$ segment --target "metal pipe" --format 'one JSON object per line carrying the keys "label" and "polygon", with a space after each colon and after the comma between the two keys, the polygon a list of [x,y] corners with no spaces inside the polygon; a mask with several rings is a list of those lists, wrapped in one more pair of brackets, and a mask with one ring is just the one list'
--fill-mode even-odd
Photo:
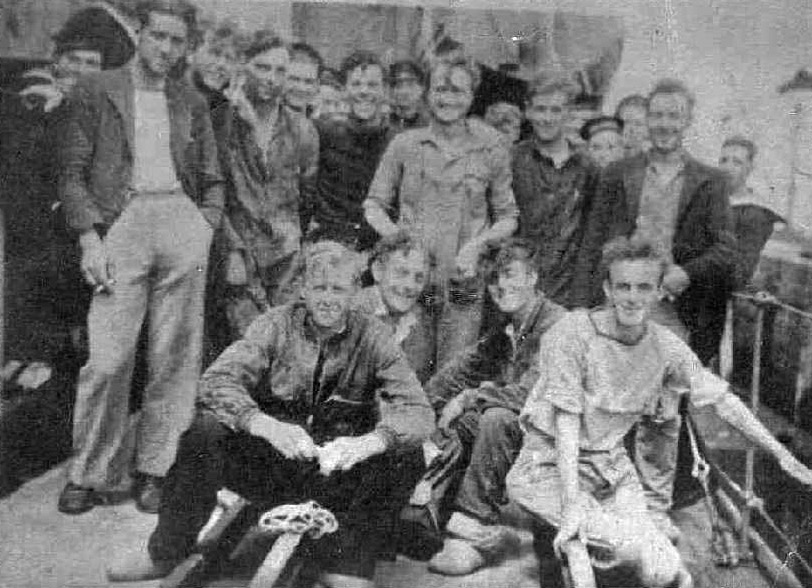
{"label": "metal pipe", "polygon": [[[754,472],[755,450],[751,445],[746,452],[745,487],[744,495],[745,503],[742,510],[740,534],[740,552],[744,558],[748,559],[752,557],[749,541],[750,518],[752,505],[754,498]],[[765,310],[764,304],[758,304],[757,309],[754,339],[751,390],[751,409],[757,418],[760,402],[760,386],[763,326]]]}

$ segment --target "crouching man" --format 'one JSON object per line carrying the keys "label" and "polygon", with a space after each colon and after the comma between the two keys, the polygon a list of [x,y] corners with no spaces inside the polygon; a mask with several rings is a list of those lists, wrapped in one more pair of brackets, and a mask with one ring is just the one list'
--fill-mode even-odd
{"label": "crouching man", "polygon": [[255,320],[243,339],[230,346],[206,371],[200,383],[197,418],[182,439],[178,459],[168,477],[157,527],[149,540],[148,551],[107,571],[111,580],[128,581],[164,576],[194,549],[196,536],[214,508],[217,490],[226,486],[249,500],[269,506],[315,500],[336,514],[340,531],[319,541],[314,547],[322,585],[334,588],[373,586],[374,562],[388,526],[381,521],[393,520],[400,505],[397,496],[406,494],[417,479],[408,479],[404,472],[420,472],[421,452],[416,450],[433,429],[433,416],[422,389],[387,328],[375,318],[350,310],[351,297],[356,294],[359,269],[357,255],[334,242],[315,243],[305,254],[304,301],[273,308]]}
{"label": "crouching man", "polygon": [[648,587],[691,586],[691,578],[673,545],[652,521],[635,469],[623,446],[623,437],[644,414],[675,415],[681,394],[687,394],[694,407],[713,405],[720,418],[774,456],[786,472],[809,486],[812,474],[785,449],[729,390],[726,383],[705,370],[691,349],[667,329],[647,319],[660,294],[665,263],[663,255],[653,243],[639,237],[622,237],[610,242],[604,249],[606,307],[591,311],[574,311],[559,321],[542,341],[539,358],[539,377],[519,420],[525,432],[523,447],[507,479],[508,494],[531,514],[558,529],[553,545],[558,550],[569,540],[579,536],[585,539],[595,567],[615,573],[624,570],[636,575],[639,582]]}
{"label": "crouching man", "polygon": [[[487,290],[504,321],[494,320],[478,342],[447,363],[425,386],[432,404],[439,413],[438,430],[432,439],[440,449],[401,517],[414,523],[415,539],[442,548],[429,562],[429,570],[448,575],[469,574],[500,556],[512,543],[513,534],[500,524],[500,508],[504,502],[504,480],[521,446],[518,415],[537,376],[537,353],[541,337],[565,312],[564,308],[552,302],[536,289],[538,275],[534,268],[532,246],[520,239],[507,239],[493,248],[486,273]],[[442,539],[439,528],[447,518],[446,537]]]}

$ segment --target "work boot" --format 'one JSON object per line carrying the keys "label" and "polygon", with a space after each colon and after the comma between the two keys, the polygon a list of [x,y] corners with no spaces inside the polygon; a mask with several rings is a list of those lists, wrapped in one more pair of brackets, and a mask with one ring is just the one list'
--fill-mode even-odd
{"label": "work boot", "polygon": [[90,510],[101,502],[94,489],[83,487],[70,482],[63,488],[58,500],[58,510],[63,513],[73,515],[81,514]]}
{"label": "work boot", "polygon": [[154,580],[166,577],[174,568],[177,562],[157,562],[152,559],[146,549],[141,549],[135,552],[128,551],[126,556],[112,563],[107,569],[107,579],[111,582],[133,582]]}
{"label": "work boot", "polygon": [[137,508],[142,512],[150,514],[157,514],[159,511],[162,493],[163,478],[146,474],[138,474],[137,482],[134,487],[135,493],[135,500]]}
{"label": "work boot", "polygon": [[446,528],[448,536],[443,543],[443,549],[429,561],[429,569],[437,573],[448,575],[467,575],[504,555],[505,552],[518,547],[519,539],[515,532],[502,525],[487,525],[466,514],[454,512]]}
{"label": "work boot", "polygon": [[444,542],[442,550],[431,558],[428,564],[428,569],[433,572],[445,575],[454,576],[468,575],[486,565],[487,561],[484,555],[467,540],[456,538],[447,538]]}

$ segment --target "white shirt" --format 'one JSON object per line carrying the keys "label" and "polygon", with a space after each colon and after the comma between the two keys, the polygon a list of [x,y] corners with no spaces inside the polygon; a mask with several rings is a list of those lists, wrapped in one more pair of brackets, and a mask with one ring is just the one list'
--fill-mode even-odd
{"label": "white shirt", "polygon": [[132,180],[132,188],[139,193],[176,191],[180,186],[173,164],[170,146],[170,125],[168,107],[164,92],[135,89],[134,104],[134,120],[135,124],[134,143],[134,158]]}

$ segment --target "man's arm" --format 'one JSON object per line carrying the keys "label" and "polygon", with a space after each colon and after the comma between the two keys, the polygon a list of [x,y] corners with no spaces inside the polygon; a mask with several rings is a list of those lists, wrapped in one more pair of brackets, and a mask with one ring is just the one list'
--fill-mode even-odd
{"label": "man's arm", "polygon": [[300,207],[300,219],[301,235],[306,235],[315,210],[318,186],[317,180],[319,157],[319,136],[315,126],[311,121],[304,119],[301,146],[301,153],[299,183]]}
{"label": "man's arm", "polygon": [[579,497],[578,462],[580,426],[580,415],[563,411],[557,409],[555,418],[556,428],[556,442],[557,464],[561,481],[561,525],[559,531],[554,540],[554,548],[560,552],[565,543],[579,534],[582,521],[583,513],[580,508]]}
{"label": "man's arm", "polygon": [[382,156],[372,182],[366,199],[363,204],[365,219],[374,230],[382,237],[389,237],[398,232],[398,225],[391,220],[389,213],[395,204],[399,186],[402,176],[402,166],[400,154],[400,136],[392,140]]}
{"label": "man's arm", "polygon": [[199,199],[198,206],[201,213],[213,229],[219,229],[224,207],[224,180],[221,169],[219,155],[208,107],[203,98],[197,95],[193,105],[194,129],[194,137],[197,143],[197,151],[198,155],[197,184],[199,192]]}

